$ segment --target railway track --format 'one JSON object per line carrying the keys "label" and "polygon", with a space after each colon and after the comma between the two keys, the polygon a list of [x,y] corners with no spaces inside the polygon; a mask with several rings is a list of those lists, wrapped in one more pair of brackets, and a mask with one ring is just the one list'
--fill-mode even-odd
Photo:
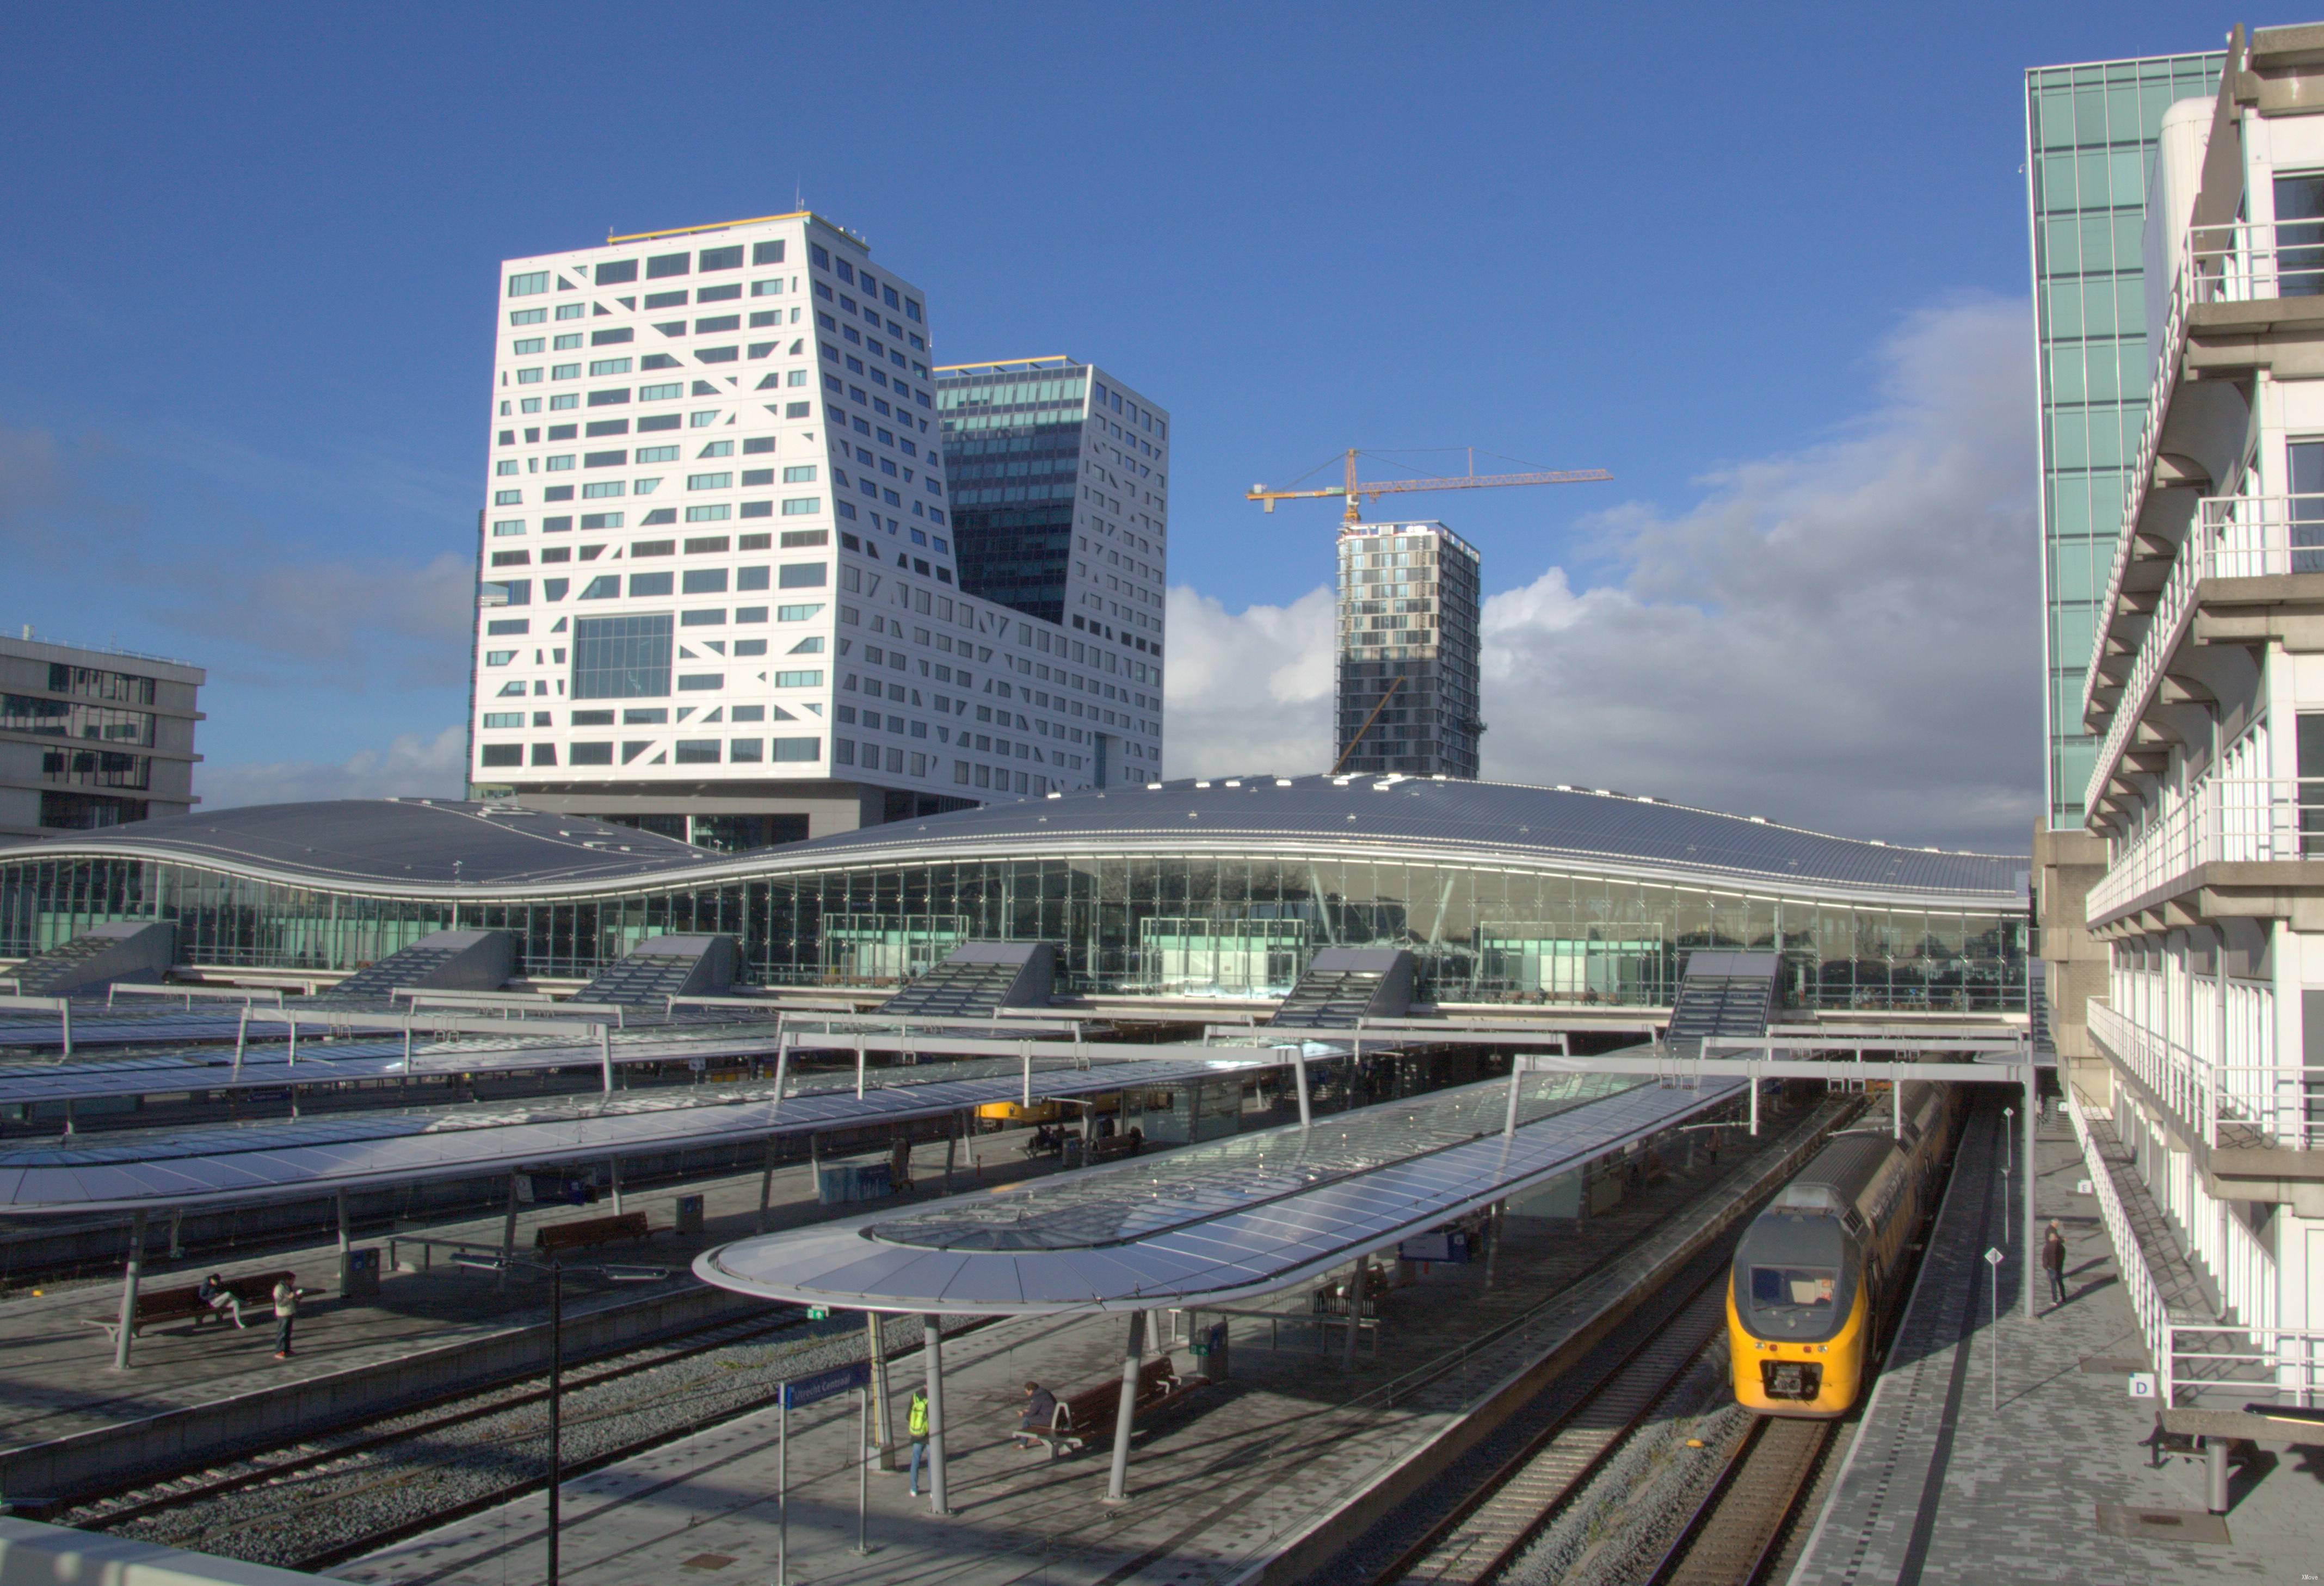
{"label": "railway track", "polygon": [[1374,1586],[1406,1581],[1431,1586],[1476,1586],[1496,1575],[1535,1535],[1575,1498],[1714,1343],[1724,1316],[1723,1264],[1701,1279],[1668,1321],[1609,1365],[1600,1380],[1490,1474],[1454,1511],[1370,1578]]}
{"label": "railway track", "polygon": [[[316,1438],[61,1510],[60,1522],[312,1572],[538,1491],[544,1486],[547,1392],[527,1382],[473,1395],[342,1436]],[[647,1452],[773,1403],[779,1379],[863,1355],[861,1328],[818,1333],[796,1310],[779,1316],[730,1320],[567,1371],[562,1389],[567,1479]],[[900,1323],[889,1340],[894,1356],[917,1344],[917,1323]]]}
{"label": "railway track", "polygon": [[[264,1482],[285,1479],[524,1406],[547,1404],[548,1389],[524,1385],[546,1378],[545,1369],[514,1383],[457,1392],[390,1418],[391,1430],[319,1434],[227,1462],[147,1480],[112,1492],[53,1506],[40,1517],[82,1529],[109,1529]],[[794,1334],[806,1324],[795,1314],[730,1319],[565,1368],[565,1396],[756,1338]]]}
{"label": "railway track", "polygon": [[1769,1575],[1784,1540],[1799,1512],[1838,1423],[1757,1416],[1731,1451],[1722,1469],[1646,1580],[1649,1586],[1756,1586]]}

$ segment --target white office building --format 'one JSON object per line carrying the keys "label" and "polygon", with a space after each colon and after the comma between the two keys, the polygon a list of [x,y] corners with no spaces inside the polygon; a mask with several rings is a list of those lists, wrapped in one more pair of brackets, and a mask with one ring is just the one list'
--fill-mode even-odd
{"label": "white office building", "polygon": [[1068,785],[1105,787],[1159,780],[1163,749],[1162,689],[1166,640],[1169,415],[1104,369],[1064,355],[937,367],[937,392],[960,587],[967,594],[1006,605],[1031,621],[1038,667],[1046,663],[1051,696],[1062,700]]}
{"label": "white office building", "polygon": [[[2078,707],[2096,755],[2080,799],[2086,835],[2036,831],[2037,913],[2058,1002],[2059,1051],[2104,1213],[2169,1404],[2316,1403],[2324,1391],[2324,25],[2235,32],[2214,89],[2163,110],[2144,205],[2145,348],[2153,371],[2139,429],[2122,432],[2128,475]],[[2093,166],[2052,130],[2088,121],[2099,83],[2036,81],[2033,195],[2036,217],[2088,197]],[[2044,315],[2091,313],[2071,282],[2043,282]]]}
{"label": "white office building", "polygon": [[[506,262],[500,279],[475,643],[472,783],[531,806],[595,815],[723,848],[748,848],[1093,781],[1090,706],[1135,677],[1113,648],[1104,652],[960,586],[924,294],[830,221],[805,213],[608,239],[605,245]],[[1159,686],[1148,694],[1158,745]]]}

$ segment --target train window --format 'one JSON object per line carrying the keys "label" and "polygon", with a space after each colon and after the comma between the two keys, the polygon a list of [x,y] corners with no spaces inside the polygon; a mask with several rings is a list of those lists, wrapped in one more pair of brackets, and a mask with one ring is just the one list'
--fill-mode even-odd
{"label": "train window", "polygon": [[1833,1302],[1838,1275],[1833,1269],[1815,1268],[1785,1268],[1756,1266],[1751,1268],[1752,1297],[1755,1307],[1765,1309],[1803,1307],[1814,1310],[1828,1310]]}

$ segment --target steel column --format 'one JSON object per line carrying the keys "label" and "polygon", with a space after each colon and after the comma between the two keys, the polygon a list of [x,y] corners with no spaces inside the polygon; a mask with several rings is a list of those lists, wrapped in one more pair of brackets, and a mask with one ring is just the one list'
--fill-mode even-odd
{"label": "steel column", "polygon": [[515,1237],[519,1204],[518,1173],[510,1173],[502,1249],[502,1263],[497,1275],[497,1286],[504,1290],[508,1284],[508,1273],[514,1258]]}
{"label": "steel column", "polygon": [[927,1461],[931,1484],[930,1492],[933,1512],[940,1516],[949,1513],[947,1501],[940,1318],[935,1314],[923,1314],[923,1351],[926,1365],[926,1382],[928,1408]]}
{"label": "steel column", "polygon": [[877,1461],[881,1471],[893,1471],[897,1466],[891,1400],[882,1317],[879,1313],[865,1313],[867,1333],[867,1357],[870,1366]]}
{"label": "steel column", "polygon": [[1139,1309],[1131,1313],[1123,1364],[1110,1476],[1106,1502],[1118,1503],[1126,1501],[1126,1482],[1130,1439],[1135,1414],[1139,1374],[1144,1351],[1147,1314]]}
{"label": "steel column", "polygon": [[1348,1328],[1343,1345],[1343,1369],[1352,1367],[1356,1351],[1356,1345],[1370,1270],[1370,1257],[1369,1253],[1357,1257],[1348,1295]]}
{"label": "steel column", "polygon": [[620,1158],[609,1158],[609,1176],[613,1213],[618,1216],[623,1213],[623,1195],[621,1179]]}
{"label": "steel column", "polygon": [[2037,1254],[2036,1167],[2038,1071],[2030,1062],[2024,1072],[2024,1185],[2023,1240],[2021,1249],[2021,1286],[2024,1292],[2024,1313],[2029,1320],[2037,1314],[2036,1284],[2032,1275]]}
{"label": "steel column", "polygon": [[138,1294],[147,1226],[147,1214],[141,1211],[133,1218],[115,1348],[113,1369],[124,1371],[130,1365],[137,1308]]}
{"label": "steel column", "polygon": [[758,1222],[758,1231],[763,1233],[767,1231],[770,1213],[771,1183],[775,1166],[775,1151],[773,1136],[769,1136],[764,1143],[761,1185]]}
{"label": "steel column", "polygon": [[1312,1126],[1311,1098],[1303,1043],[1292,1047],[1291,1052],[1295,1075],[1299,1121],[1302,1128],[1306,1129]]}

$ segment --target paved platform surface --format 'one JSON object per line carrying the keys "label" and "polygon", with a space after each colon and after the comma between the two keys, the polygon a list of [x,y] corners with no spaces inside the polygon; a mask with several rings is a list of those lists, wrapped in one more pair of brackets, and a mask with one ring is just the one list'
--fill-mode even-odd
{"label": "paved platform surface", "polygon": [[1792,1581],[1794,1586],[1910,1586],[1922,1581],[2221,1582],[2318,1581],[2324,1566],[2324,1448],[2266,1457],[2236,1473],[2224,1543],[2163,1542],[2111,1535],[2099,1527],[2100,1505],[2181,1517],[2179,1531],[2200,1529],[2207,1483],[2201,1462],[2177,1457],[2154,1467],[2145,1443],[2155,1425],[2152,1403],[2128,1397],[2128,1372],[2150,1367],[2094,1197],[2075,1191],[2090,1175],[2061,1112],[2043,1119],[2037,1152],[2036,1210],[2043,1222],[2059,1221],[2068,1240],[2068,1299],[2029,1320],[2022,1314],[2023,1250],[2011,1247],[2002,1269],[1998,1328],[1990,1322],[1991,1282],[1981,1251],[2004,1237],[2000,1182],[1986,1135],[1969,1142],[1890,1361]]}
{"label": "paved platform surface", "polygon": [[[352,1303],[339,1296],[337,1244],[322,1244],[233,1261],[148,1259],[141,1283],[145,1291],[190,1286],[212,1269],[230,1276],[288,1269],[317,1293],[303,1300],[290,1361],[272,1360],[274,1323],[268,1306],[245,1307],[246,1330],[173,1321],[138,1335],[128,1372],[114,1370],[112,1337],[85,1319],[118,1315],[119,1277],[22,1287],[0,1297],[0,1452],[88,1430],[401,1358],[415,1349],[440,1347],[547,1323],[540,1286],[515,1283],[503,1289],[494,1275],[438,1265],[426,1274],[383,1272],[378,1299]],[[687,1269],[697,1250],[756,1231],[761,1176],[756,1170],[730,1177],[628,1191],[623,1210],[645,1212],[657,1232],[650,1242],[604,1247],[606,1259],[669,1266],[672,1289],[696,1285]],[[777,1169],[770,1226],[779,1228],[862,1208],[820,1206],[807,1164]],[[986,1183],[1055,1171],[1022,1158],[1021,1131],[977,1137]],[[405,1225],[397,1231],[497,1248],[503,1234],[503,1213],[464,1221]],[[612,1206],[603,1198],[595,1206],[521,1206],[516,1238],[520,1254],[531,1254],[533,1230],[546,1224],[605,1215]],[[706,1231],[700,1239],[679,1239],[672,1232],[678,1195],[706,1194]],[[643,1286],[593,1295],[576,1286],[567,1301],[568,1318],[604,1305],[632,1303],[654,1291]],[[942,1180],[944,1145],[922,1143],[913,1157],[924,1200]],[[382,1247],[384,1269],[385,1235],[366,1235],[356,1245]]]}
{"label": "paved platform surface", "polygon": [[[1136,1435],[1127,1506],[1104,1505],[1111,1437],[1065,1461],[1010,1446],[1028,1379],[1065,1392],[1119,1379],[1128,1323],[1123,1317],[1010,1319],[945,1344],[952,1516],[936,1517],[896,1473],[873,1473],[869,1492],[869,1557],[856,1553],[856,1409],[834,1400],[792,1414],[788,1450],[790,1581],[816,1583],[1165,1582],[1185,1586],[1232,1581],[1466,1412],[1526,1351],[1538,1353],[1684,1238],[1690,1222],[1673,1212],[1743,1167],[1745,1153],[1730,1148],[1724,1157],[1642,1190],[1586,1225],[1513,1219],[1488,1286],[1484,1265],[1443,1266],[1383,1298],[1379,1351],[1344,1365],[1339,1350],[1293,1346],[1299,1326],[1283,1326],[1284,1350],[1269,1352],[1268,1321],[1235,1322],[1230,1381],[1199,1389]],[[770,1582],[776,1567],[778,1424],[772,1412],[752,1415],[566,1485],[561,1575],[589,1586],[713,1579]],[[406,1586],[533,1579],[542,1561],[544,1502],[537,1497],[446,1527],[334,1570],[342,1579]],[[1523,1342],[1388,1405],[1383,1388],[1520,1316],[1536,1318]],[[895,1365],[898,1405],[923,1369],[917,1354]],[[1760,1142],[1770,1156],[1799,1116]],[[1276,1303],[1304,1311],[1305,1292]]]}

